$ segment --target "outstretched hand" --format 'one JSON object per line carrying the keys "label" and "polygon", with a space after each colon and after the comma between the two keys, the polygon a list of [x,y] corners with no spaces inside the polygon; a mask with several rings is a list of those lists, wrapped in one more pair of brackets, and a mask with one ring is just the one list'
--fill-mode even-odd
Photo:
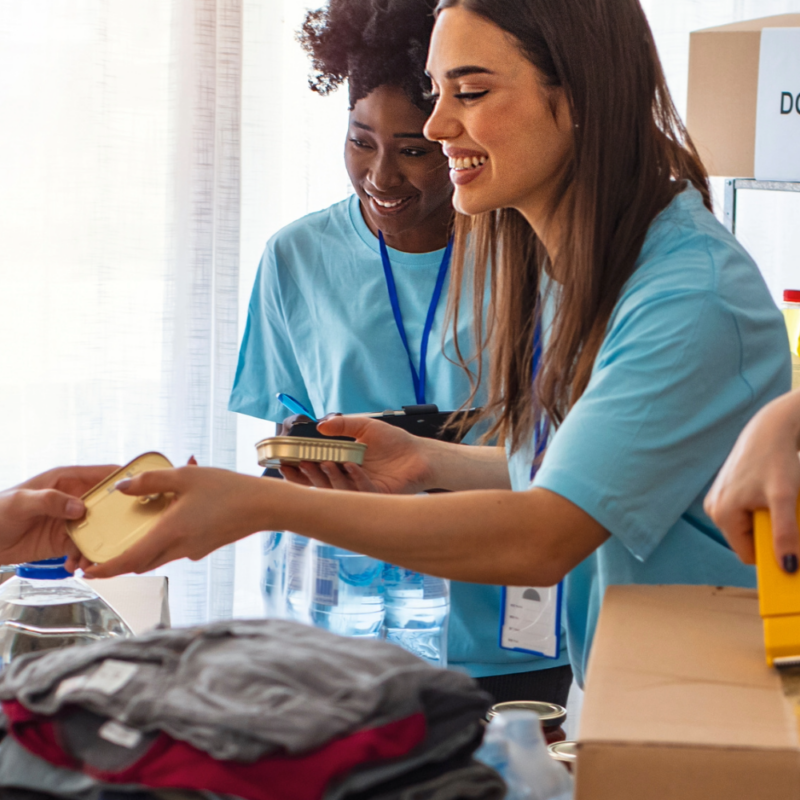
{"label": "outstretched hand", "polygon": [[0,563],[11,564],[77,554],[77,549],[66,532],[65,520],[81,519],[85,511],[84,503],[78,498],[117,468],[112,465],[65,467],[50,470],[10,489],[0,492]]}
{"label": "outstretched hand", "polygon": [[258,512],[259,504],[275,482],[220,469],[188,466],[182,468],[147,472],[117,483],[117,490],[132,497],[170,493],[174,495],[172,502],[147,535],[119,556],[102,564],[94,564],[83,556],[70,557],[67,569],[81,568],[88,578],[104,578],[132,572],[140,573],[149,571],[179,558],[200,559],[222,546],[264,528]]}
{"label": "outstretched hand", "polygon": [[800,536],[797,519],[798,496],[800,492],[800,461],[797,456],[800,443],[800,392],[795,392],[777,399],[765,407],[748,423],[719,473],[704,502],[705,510],[722,531],[733,549],[745,563],[755,563],[753,532],[753,511],[769,508],[771,517],[775,555],[782,568],[788,572],[797,572],[800,552]]}
{"label": "outstretched hand", "polygon": [[304,462],[297,467],[282,465],[280,471],[287,480],[301,485],[344,490],[393,494],[421,492],[426,488],[425,484],[429,471],[429,465],[424,453],[425,441],[387,423],[366,417],[330,415],[319,422],[318,431],[329,436],[347,436],[367,445],[363,467],[353,463],[339,464],[331,462],[318,463]]}

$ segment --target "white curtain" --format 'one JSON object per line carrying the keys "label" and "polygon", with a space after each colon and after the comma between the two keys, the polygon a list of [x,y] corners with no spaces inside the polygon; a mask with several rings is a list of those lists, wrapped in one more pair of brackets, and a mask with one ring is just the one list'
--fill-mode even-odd
{"label": "white curtain", "polygon": [[[0,486],[8,486],[57,463],[121,463],[146,450],[161,450],[177,464],[194,454],[200,463],[256,471],[253,443],[267,428],[245,424],[237,439],[237,416],[226,411],[246,303],[261,248],[270,233],[292,218],[345,196],[341,162],[343,98],[313,104],[305,84],[306,63],[292,37],[305,5],[295,0],[60,0],[0,0]],[[243,544],[238,560],[231,546],[198,563],[180,562],[162,570],[170,575],[173,618],[180,624],[260,611],[258,567]]]}

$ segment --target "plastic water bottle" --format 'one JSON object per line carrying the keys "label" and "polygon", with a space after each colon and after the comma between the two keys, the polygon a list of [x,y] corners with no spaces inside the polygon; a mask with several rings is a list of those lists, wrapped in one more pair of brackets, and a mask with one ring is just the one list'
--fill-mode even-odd
{"label": "plastic water bottle", "polygon": [[383,562],[340,548],[312,541],[311,621],[316,626],[341,635],[368,638],[380,638],[384,619],[384,598],[381,589]]}
{"label": "plastic water bottle", "polygon": [[495,715],[487,727],[482,745],[475,753],[475,758],[491,767],[502,776],[507,785],[506,800],[572,800],[574,787],[572,776],[564,767],[549,756],[538,715],[532,711],[517,710]]}
{"label": "plastic water bottle", "polygon": [[285,574],[284,585],[282,594],[284,598],[283,607],[285,618],[304,623],[310,624],[310,601],[308,589],[311,583],[309,573],[309,547],[311,540],[307,537],[286,531],[285,536]]}
{"label": "plastic water bottle", "polygon": [[74,577],[63,568],[66,559],[61,558],[18,565],[15,576],[0,586],[0,658],[3,667],[22,654],[88,643],[104,638],[133,636],[128,625],[106,601],[101,598],[87,582]]}
{"label": "plastic water bottle", "polygon": [[262,593],[266,617],[281,618],[285,617],[285,596],[283,588],[286,570],[285,548],[286,536],[282,531],[262,532]]}
{"label": "plastic water bottle", "polygon": [[386,563],[383,573],[383,581],[386,609],[384,627],[386,640],[398,645],[435,666],[447,667],[447,626],[449,615],[449,581]]}

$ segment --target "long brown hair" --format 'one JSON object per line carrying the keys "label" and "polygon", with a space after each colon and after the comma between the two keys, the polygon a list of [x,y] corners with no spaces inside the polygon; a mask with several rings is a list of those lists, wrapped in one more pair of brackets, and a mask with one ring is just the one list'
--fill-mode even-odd
{"label": "long brown hair", "polygon": [[[471,274],[477,353],[490,349],[488,398],[483,415],[492,421],[487,436],[502,435],[518,450],[544,414],[557,426],[585,390],[609,320],[624,284],[632,275],[650,223],[689,182],[701,192],[706,207],[712,208],[707,174],[671,100],[650,28],[637,0],[440,0],[436,12],[459,5],[487,19],[514,37],[526,57],[538,69],[546,85],[564,89],[575,127],[573,155],[555,198],[566,234],[550,272],[560,279],[555,314],[545,354],[534,385],[532,371],[534,326],[540,312],[539,289],[548,254],[520,212],[507,208],[469,217],[458,214],[448,313],[457,329],[459,304]],[[476,356],[477,371],[468,405],[474,400],[481,377],[481,358]],[[492,291],[487,318],[482,320],[485,290]],[[468,233],[473,257],[464,258]],[[468,366],[457,344],[461,366]]]}

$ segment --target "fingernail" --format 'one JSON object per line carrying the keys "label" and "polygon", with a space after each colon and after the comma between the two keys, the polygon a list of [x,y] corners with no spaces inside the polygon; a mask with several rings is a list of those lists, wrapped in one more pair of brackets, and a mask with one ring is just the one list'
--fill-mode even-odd
{"label": "fingernail", "polygon": [[348,473],[352,473],[355,471],[355,467],[352,463],[346,462],[343,466]]}
{"label": "fingernail", "polygon": [[68,500],[66,507],[66,512],[69,517],[79,518],[84,512],[84,507],[83,502],[75,498]]}
{"label": "fingernail", "polygon": [[129,488],[132,482],[130,479],[124,479],[119,481],[115,485],[115,489],[123,491]]}
{"label": "fingernail", "polygon": [[783,557],[782,561],[783,567],[785,572],[792,574],[796,573],[798,569],[798,558],[796,554],[788,554]]}

